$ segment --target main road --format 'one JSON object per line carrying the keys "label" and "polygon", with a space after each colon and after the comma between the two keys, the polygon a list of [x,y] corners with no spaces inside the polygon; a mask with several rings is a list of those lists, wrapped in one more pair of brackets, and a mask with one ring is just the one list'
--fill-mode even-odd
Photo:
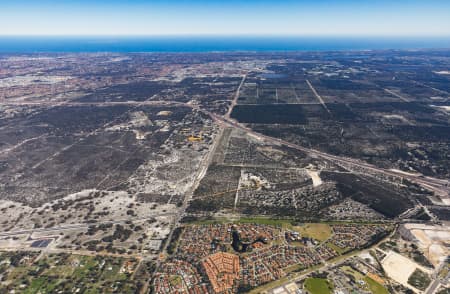
{"label": "main road", "polygon": [[86,229],[93,225],[106,224],[119,224],[124,223],[131,220],[134,221],[143,221],[155,218],[155,217],[170,216],[175,214],[175,212],[164,212],[162,213],[158,213],[151,216],[147,217],[132,219],[127,218],[127,219],[114,220],[98,221],[86,223],[70,224],[51,227],[45,228],[37,228],[27,229],[12,231],[8,231],[0,232],[0,237],[7,237],[21,235],[36,233],[52,233],[70,230]]}
{"label": "main road", "polygon": [[234,107],[237,103],[239,98],[241,89],[244,84],[247,77],[247,73],[246,72],[243,76],[241,81],[239,85],[229,108],[226,114],[225,113],[225,118],[230,118],[231,113]]}
{"label": "main road", "polygon": [[259,133],[239,123],[232,119],[224,117],[196,107],[193,107],[207,114],[220,124],[222,124],[239,129],[267,142],[289,147],[306,153],[324,159],[343,165],[357,167],[370,172],[382,174],[385,176],[407,179],[420,185],[432,191],[441,196],[448,197],[450,194],[450,182],[447,180],[429,177],[425,177],[421,175],[408,174],[378,167],[361,161],[356,159],[333,155],[313,149],[304,147],[284,140]]}

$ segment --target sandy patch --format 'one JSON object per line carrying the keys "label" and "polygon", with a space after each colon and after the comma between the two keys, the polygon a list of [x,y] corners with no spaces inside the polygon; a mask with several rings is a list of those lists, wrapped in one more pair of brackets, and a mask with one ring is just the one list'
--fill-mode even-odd
{"label": "sandy patch", "polygon": [[172,114],[172,113],[171,111],[163,110],[165,111],[161,111],[157,113],[157,116],[168,116]]}
{"label": "sandy patch", "polygon": [[149,133],[140,131],[141,130],[133,130],[133,134],[134,133],[137,140],[144,140]]}
{"label": "sandy patch", "polygon": [[412,124],[411,121],[406,118],[402,115],[392,114],[385,114],[381,116],[388,121],[392,121],[394,122],[396,121],[405,123],[410,124]]}
{"label": "sandy patch", "polygon": [[443,246],[439,244],[432,244],[428,249],[428,254],[430,261],[433,265],[437,265],[443,261],[448,254],[448,250]]}
{"label": "sandy patch", "polygon": [[292,294],[299,293],[298,290],[299,290],[298,286],[294,283],[293,282],[282,286],[278,287],[272,290],[271,293],[274,294]]}
{"label": "sandy patch", "polygon": [[307,170],[308,175],[310,176],[313,182],[313,186],[315,187],[319,186],[323,183],[319,175],[319,171]]}
{"label": "sandy patch", "polygon": [[389,169],[392,171],[396,173],[398,173],[411,176],[417,176],[421,175],[419,173],[415,173],[407,172],[401,170],[395,169]]}
{"label": "sandy patch", "polygon": [[450,106],[437,106],[437,107],[442,109],[446,111],[449,111],[450,113]]}
{"label": "sandy patch", "polygon": [[24,234],[22,235],[18,235],[13,237],[9,237],[5,236],[6,237],[0,237],[0,248],[3,249],[12,249],[21,247],[25,243],[28,241],[28,234]]}
{"label": "sandy patch", "polygon": [[270,189],[271,186],[268,180],[262,177],[249,172],[242,172],[241,178],[240,179],[240,183],[239,187],[242,189],[250,188],[258,190],[260,190],[263,188]]}
{"label": "sandy patch", "polygon": [[397,282],[409,288],[411,288],[417,292],[421,292],[407,283],[409,276],[418,268],[426,273],[430,273],[429,270],[421,266],[409,259],[393,251],[389,251],[385,258],[381,262],[383,268],[388,276]]}
{"label": "sandy patch", "polygon": [[440,197],[442,204],[450,206],[450,198],[447,197],[443,198],[445,197]]}
{"label": "sandy patch", "polygon": [[26,86],[36,84],[55,84],[60,82],[64,82],[72,78],[69,76],[60,76],[40,75],[25,75],[19,76],[11,77],[0,79],[0,88],[5,87],[22,86]]}
{"label": "sandy patch", "polygon": [[114,125],[109,127],[104,130],[109,131],[116,131],[131,130],[135,130],[144,127],[151,126],[154,124],[153,123],[143,111],[136,111],[129,114],[129,120],[126,122]]}
{"label": "sandy patch", "polygon": [[369,252],[370,251],[364,251],[359,254],[359,257],[363,259],[367,262],[374,266],[378,265],[377,264],[377,261],[375,259]]}
{"label": "sandy patch", "polygon": [[425,255],[434,266],[438,266],[442,262],[443,262],[446,255],[450,254],[450,250],[446,246],[446,244],[450,243],[450,228],[445,226],[417,224],[406,224],[405,228],[409,229],[411,233],[418,241],[418,246],[423,250]]}

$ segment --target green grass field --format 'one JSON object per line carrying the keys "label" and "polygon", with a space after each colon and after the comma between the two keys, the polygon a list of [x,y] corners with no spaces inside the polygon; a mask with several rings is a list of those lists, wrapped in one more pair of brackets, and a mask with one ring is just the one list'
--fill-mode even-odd
{"label": "green grass field", "polygon": [[317,278],[307,278],[305,282],[305,288],[312,294],[331,294],[333,288],[329,281],[325,279]]}
{"label": "green grass field", "polygon": [[331,227],[327,224],[321,223],[308,223],[301,226],[297,226],[293,228],[300,233],[303,236],[315,239],[319,241],[324,241],[331,237],[332,233]]}
{"label": "green grass field", "polygon": [[374,294],[389,294],[389,293],[386,288],[374,280],[368,277],[363,278],[369,287],[370,291]]}
{"label": "green grass field", "polygon": [[339,247],[334,244],[330,242],[327,242],[326,245],[332,249],[334,250],[341,255],[348,251],[348,248],[343,248]]}

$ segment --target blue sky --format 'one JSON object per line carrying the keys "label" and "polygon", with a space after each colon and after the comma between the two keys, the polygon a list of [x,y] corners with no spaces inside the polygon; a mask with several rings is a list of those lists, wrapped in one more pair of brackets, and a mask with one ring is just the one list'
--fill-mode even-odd
{"label": "blue sky", "polygon": [[132,0],[128,1],[106,0],[74,0],[70,1],[34,0],[0,0],[0,35],[107,35],[111,36],[130,35],[307,35],[327,36],[331,35],[344,36],[450,36],[450,1],[446,0],[309,0],[259,0],[229,0],[225,1],[213,0]]}

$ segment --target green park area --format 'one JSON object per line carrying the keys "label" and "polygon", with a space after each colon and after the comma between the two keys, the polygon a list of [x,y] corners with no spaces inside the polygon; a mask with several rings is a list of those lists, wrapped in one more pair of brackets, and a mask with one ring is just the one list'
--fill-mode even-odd
{"label": "green park area", "polygon": [[309,293],[314,294],[327,294],[332,293],[333,287],[330,282],[326,279],[320,278],[307,278],[305,282],[305,287],[308,291]]}
{"label": "green park area", "polygon": [[331,229],[330,225],[323,223],[307,223],[300,226],[295,226],[294,229],[300,233],[303,236],[315,239],[319,241],[324,241],[331,237],[332,233],[332,229]]}

